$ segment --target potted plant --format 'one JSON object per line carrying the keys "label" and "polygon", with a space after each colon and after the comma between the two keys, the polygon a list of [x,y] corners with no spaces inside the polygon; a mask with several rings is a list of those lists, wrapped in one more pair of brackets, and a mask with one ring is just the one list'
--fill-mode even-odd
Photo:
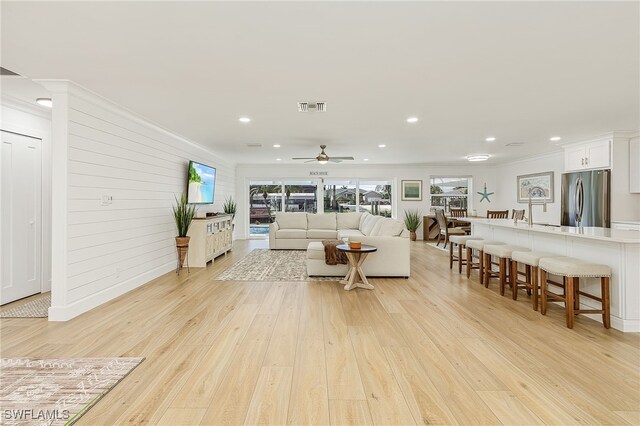
{"label": "potted plant", "polygon": [[415,242],[417,238],[416,233],[417,229],[421,226],[422,222],[422,213],[416,209],[412,210],[405,210],[404,215],[404,222],[405,226],[410,232],[410,240]]}
{"label": "potted plant", "polygon": [[196,213],[196,207],[187,203],[187,194],[183,192],[179,201],[176,197],[176,204],[173,208],[173,213],[178,233],[178,236],[175,237],[179,263],[179,268],[182,268],[188,251],[190,237],[187,234],[193,219]]}
{"label": "potted plant", "polygon": [[[230,196],[225,199],[225,201],[223,205],[223,212],[232,216],[232,223],[235,217],[235,215],[237,211],[237,203],[232,199],[234,198]],[[233,224],[232,225],[234,229],[235,225]]]}

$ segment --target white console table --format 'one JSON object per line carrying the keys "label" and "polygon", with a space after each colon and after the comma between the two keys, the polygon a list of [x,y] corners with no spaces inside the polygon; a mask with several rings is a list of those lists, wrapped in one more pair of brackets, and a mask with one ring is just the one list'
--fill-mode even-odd
{"label": "white console table", "polygon": [[205,267],[208,262],[213,261],[217,257],[230,251],[232,247],[232,215],[218,215],[213,217],[201,218],[194,218],[188,233],[191,238],[189,245],[188,262],[190,267]]}
{"label": "white console table", "polygon": [[[485,239],[523,246],[536,251],[544,251],[577,258],[610,266],[613,272],[610,283],[611,321],[612,327],[622,331],[633,332],[640,332],[640,231],[590,227],[579,228],[562,226],[529,225],[522,221],[515,224],[512,219],[490,219],[468,218],[472,225],[472,234]],[[600,283],[598,279],[584,279],[580,287],[593,294],[599,294]],[[599,309],[598,303],[582,297],[581,302],[587,309],[592,308]],[[588,315],[594,319],[600,321],[600,315]]]}

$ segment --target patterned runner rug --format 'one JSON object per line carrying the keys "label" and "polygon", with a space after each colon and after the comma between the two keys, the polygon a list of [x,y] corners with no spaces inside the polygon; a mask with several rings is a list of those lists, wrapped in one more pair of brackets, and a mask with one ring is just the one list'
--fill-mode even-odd
{"label": "patterned runner rug", "polygon": [[306,250],[281,250],[255,249],[214,279],[219,280],[252,281],[336,281],[342,279],[342,277],[308,277],[306,270]]}
{"label": "patterned runner rug", "polygon": [[80,358],[58,359],[14,358],[1,358],[0,371],[2,378],[0,386],[0,425],[58,425],[73,424],[137,366],[142,362],[145,358]]}
{"label": "patterned runner rug", "polygon": [[44,318],[48,317],[48,309],[51,305],[51,298],[50,293],[44,296],[11,308],[6,310],[0,311],[0,318]]}

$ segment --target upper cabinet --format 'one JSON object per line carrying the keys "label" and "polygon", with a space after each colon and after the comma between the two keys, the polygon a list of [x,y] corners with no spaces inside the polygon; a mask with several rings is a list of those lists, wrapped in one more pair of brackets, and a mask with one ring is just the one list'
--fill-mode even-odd
{"label": "upper cabinet", "polygon": [[582,144],[574,144],[565,146],[565,171],[572,171],[590,169],[608,168],[611,167],[611,139],[607,138],[600,140],[594,141]]}

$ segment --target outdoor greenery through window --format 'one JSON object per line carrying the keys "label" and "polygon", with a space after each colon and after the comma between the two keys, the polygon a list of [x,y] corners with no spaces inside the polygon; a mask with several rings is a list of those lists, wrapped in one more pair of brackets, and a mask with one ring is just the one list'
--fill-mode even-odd
{"label": "outdoor greenery through window", "polygon": [[468,209],[469,204],[468,200],[471,178],[467,176],[453,177],[444,177],[432,176],[430,179],[430,188],[431,208],[442,208],[448,212],[452,208],[457,208]]}

